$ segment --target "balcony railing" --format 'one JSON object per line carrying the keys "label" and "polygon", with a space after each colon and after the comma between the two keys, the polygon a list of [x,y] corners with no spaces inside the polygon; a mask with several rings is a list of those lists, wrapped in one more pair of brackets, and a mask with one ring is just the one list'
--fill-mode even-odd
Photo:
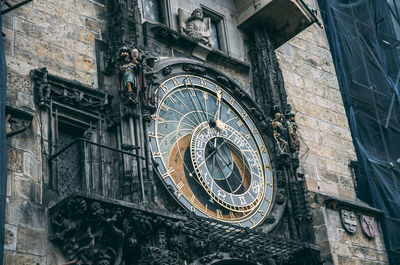
{"label": "balcony railing", "polygon": [[145,158],[135,153],[138,147],[131,146],[132,152],[122,150],[93,142],[83,138],[77,138],[49,158],[49,164],[51,171],[52,182],[60,197],[62,199],[75,192],[81,192],[90,195],[97,195],[115,199],[133,202],[137,202],[144,201],[144,193],[143,174],[140,160]]}

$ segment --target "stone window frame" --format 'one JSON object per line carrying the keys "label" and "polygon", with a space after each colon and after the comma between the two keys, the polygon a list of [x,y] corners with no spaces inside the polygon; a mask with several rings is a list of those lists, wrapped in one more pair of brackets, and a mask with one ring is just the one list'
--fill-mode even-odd
{"label": "stone window frame", "polygon": [[204,5],[200,5],[203,11],[204,17],[208,17],[211,18],[211,23],[216,23],[218,32],[217,31],[219,45],[219,49],[214,47],[213,48],[226,53],[229,54],[229,44],[227,36],[226,24],[224,15],[221,14]]}

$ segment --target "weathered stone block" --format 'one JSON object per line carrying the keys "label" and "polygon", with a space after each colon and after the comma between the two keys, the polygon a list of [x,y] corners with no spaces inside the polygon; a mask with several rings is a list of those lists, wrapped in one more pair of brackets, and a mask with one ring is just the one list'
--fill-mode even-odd
{"label": "weathered stone block", "polygon": [[77,37],[77,40],[84,42],[84,43],[93,44],[95,39],[95,34],[87,30],[83,29],[77,29],[76,33]]}
{"label": "weathered stone block", "polygon": [[341,265],[358,265],[360,264],[358,260],[358,259],[347,256],[338,255],[337,257],[338,259],[338,265],[340,264]]}
{"label": "weathered stone block", "polygon": [[17,91],[22,91],[28,94],[32,95],[33,91],[31,85],[30,77],[27,75],[23,75],[12,70],[13,69],[8,69],[7,74],[7,89],[11,89]]}
{"label": "weathered stone block", "polygon": [[16,250],[17,243],[18,231],[17,226],[12,225],[8,224],[5,224],[4,227],[5,236],[4,241],[4,249],[7,250]]}
{"label": "weathered stone block", "polygon": [[350,200],[354,200],[356,197],[355,191],[353,189],[349,189],[340,187],[338,187],[339,197],[342,198]]}
{"label": "weathered stone block", "polygon": [[7,171],[7,197],[9,197],[13,196],[14,184],[13,173],[9,171]]}
{"label": "weathered stone block", "polygon": [[19,255],[15,257],[15,264],[18,265],[44,265],[45,263],[45,258],[32,255]]}
{"label": "weathered stone block", "polygon": [[20,225],[29,227],[33,229],[44,229],[46,225],[46,221],[45,210],[43,206],[27,201],[23,201],[19,199],[14,198],[10,198],[7,204],[9,213],[8,215],[7,222],[14,225]]}
{"label": "weathered stone block", "polygon": [[[18,230],[18,236],[17,249],[19,252],[31,254],[36,255],[43,255],[45,250],[44,248],[45,244],[44,242],[45,238],[45,233],[42,231],[34,230],[30,228],[27,228],[20,226]],[[22,264],[24,263],[20,263],[18,264]]]}
{"label": "weathered stone block", "polygon": [[348,248],[352,256],[357,257],[364,259],[369,259],[374,260],[376,257],[375,251],[367,248],[357,247],[348,246],[350,247]]}
{"label": "weathered stone block", "polygon": [[96,20],[91,19],[87,18],[85,20],[85,28],[90,31],[97,33],[101,32],[105,32],[106,30],[105,24],[102,23]]}
{"label": "weathered stone block", "polygon": [[41,37],[41,33],[43,32],[42,28],[39,27],[33,23],[29,21],[16,17],[15,20],[15,30],[18,31],[23,34],[30,37],[40,39]]}
{"label": "weathered stone block", "polygon": [[314,226],[315,237],[316,239],[317,244],[319,244],[321,242],[328,242],[329,240],[328,234],[327,227],[326,225],[322,225],[318,226]]}
{"label": "weathered stone block", "polygon": [[319,191],[325,194],[330,194],[336,196],[338,196],[338,191],[337,186],[336,184],[332,184],[321,181],[318,181],[318,183]]}
{"label": "weathered stone block", "polygon": [[24,177],[15,176],[15,180],[14,182],[15,188],[14,192],[15,196],[20,198],[29,200],[33,202],[40,202],[40,188],[39,184],[35,183],[32,179],[28,179]]}
{"label": "weathered stone block", "polygon": [[40,179],[39,178],[38,169],[38,159],[28,152],[25,152],[24,155],[24,175],[36,180]]}
{"label": "weathered stone block", "polygon": [[24,163],[23,162],[23,152],[19,150],[12,148],[8,148],[7,152],[8,156],[8,170],[16,172],[22,172],[23,170]]}
{"label": "weathered stone block", "polygon": [[313,220],[313,225],[315,226],[324,225],[326,221],[325,220],[326,216],[325,218],[324,209],[322,208],[318,208],[314,210],[313,210],[312,214]]}
{"label": "weathered stone block", "polygon": [[339,255],[347,256],[351,256],[351,254],[347,245],[346,245],[341,242],[336,242],[332,241],[331,243],[330,241],[331,249],[332,253]]}
{"label": "weathered stone block", "polygon": [[89,57],[78,56],[76,57],[75,58],[75,69],[79,72],[91,73],[95,73],[97,69],[96,70],[96,66],[92,59]]}

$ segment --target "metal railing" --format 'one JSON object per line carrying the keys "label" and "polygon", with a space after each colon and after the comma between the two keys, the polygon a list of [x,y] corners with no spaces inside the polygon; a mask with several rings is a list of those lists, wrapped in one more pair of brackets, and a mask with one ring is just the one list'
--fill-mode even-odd
{"label": "metal railing", "polygon": [[122,150],[90,141],[83,138],[77,138],[49,158],[52,182],[58,193],[61,199],[75,192],[80,192],[92,195],[97,195],[115,199],[133,202],[139,202],[143,199],[144,189],[143,179],[140,164],[140,159],[146,159],[135,153],[139,147],[131,146],[132,152]]}

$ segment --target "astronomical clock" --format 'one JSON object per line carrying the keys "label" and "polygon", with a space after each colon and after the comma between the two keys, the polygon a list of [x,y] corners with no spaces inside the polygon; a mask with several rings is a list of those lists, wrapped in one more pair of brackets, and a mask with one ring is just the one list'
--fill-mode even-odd
{"label": "astronomical clock", "polygon": [[241,101],[239,97],[227,86],[207,76],[186,72],[168,75],[162,79],[156,91],[157,99],[157,110],[152,116],[149,128],[150,144],[151,151],[156,170],[163,183],[168,187],[172,194],[180,204],[195,215],[245,227],[252,228],[260,224],[272,211],[275,194],[275,180],[268,151],[268,146],[256,119],[253,118],[252,113]]}

